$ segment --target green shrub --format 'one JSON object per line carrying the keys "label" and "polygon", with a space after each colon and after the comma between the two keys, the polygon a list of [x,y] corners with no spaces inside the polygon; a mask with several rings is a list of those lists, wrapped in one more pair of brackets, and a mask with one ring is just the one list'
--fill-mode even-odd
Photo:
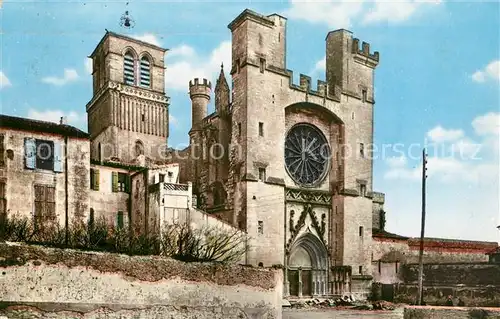
{"label": "green shrub", "polygon": [[92,223],[77,222],[70,224],[67,230],[55,222],[47,223],[42,227],[35,227],[33,219],[26,216],[13,215],[0,220],[0,232],[2,240],[44,245],[52,247],[69,248],[96,251],[103,251],[133,255],[162,255],[186,262],[207,262],[216,261],[224,263],[233,263],[241,260],[247,249],[245,234],[237,230],[227,231],[212,227],[204,227],[196,230],[186,224],[165,224],[160,233],[137,234],[124,228],[118,228],[108,224],[103,217]]}

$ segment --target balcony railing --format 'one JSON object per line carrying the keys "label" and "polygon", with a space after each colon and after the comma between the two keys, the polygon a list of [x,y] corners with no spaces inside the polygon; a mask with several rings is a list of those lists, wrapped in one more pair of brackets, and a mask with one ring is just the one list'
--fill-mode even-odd
{"label": "balcony railing", "polygon": [[163,183],[163,186],[165,190],[182,191],[188,191],[189,188],[187,184],[181,184],[167,183]]}

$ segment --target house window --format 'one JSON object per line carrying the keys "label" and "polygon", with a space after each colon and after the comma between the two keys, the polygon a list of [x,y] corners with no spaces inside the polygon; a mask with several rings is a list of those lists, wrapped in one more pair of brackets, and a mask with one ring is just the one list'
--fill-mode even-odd
{"label": "house window", "polygon": [[264,73],[265,69],[266,60],[264,58],[260,58],[260,73]]}
{"label": "house window", "polygon": [[365,197],[366,193],[366,185],[362,184],[360,184],[360,196]]}
{"label": "house window", "polygon": [[97,169],[91,168],[90,171],[90,186],[92,190],[99,190],[99,170]]}
{"label": "house window", "polygon": [[265,182],[266,180],[266,169],[264,168],[259,168],[259,181]]}
{"label": "house window", "polygon": [[234,101],[235,91],[234,79],[233,81],[232,79],[231,86],[231,101]]}
{"label": "house window", "polygon": [[123,229],[124,225],[124,216],[123,211],[118,211],[117,216],[117,228],[119,229]]}
{"label": "house window", "polygon": [[379,259],[378,264],[378,272],[380,275],[381,271],[381,262]]}
{"label": "house window", "polygon": [[362,91],[362,101],[365,102],[367,101],[367,90],[365,89],[363,90]]}
{"label": "house window", "polygon": [[258,232],[259,234],[263,234],[263,221],[258,221]]}
{"label": "house window", "polygon": [[165,174],[159,174],[159,182],[162,183],[164,182],[165,178]]}
{"label": "house window", "polygon": [[363,271],[362,266],[359,266],[359,274],[362,275],[363,273]]}
{"label": "house window", "polygon": [[398,265],[399,267],[397,260],[395,263],[395,273],[398,273]]}
{"label": "house window", "polygon": [[1,183],[0,181],[0,222],[4,223],[6,216],[7,207],[6,192],[6,183],[2,181]]}
{"label": "house window", "polygon": [[54,166],[54,144],[52,141],[40,140],[36,140],[36,148],[37,152],[36,157],[36,167],[42,169],[49,170],[53,170]]}
{"label": "house window", "polygon": [[133,55],[131,52],[127,52],[124,57],[124,83],[128,85],[134,85],[135,83],[135,60]]}
{"label": "house window", "polygon": [[359,236],[362,237],[363,235],[363,226],[360,226],[359,229]]}
{"label": "house window", "polygon": [[4,135],[2,134],[0,134],[0,167],[6,166],[5,165],[5,152],[4,139]]}
{"label": "house window", "polygon": [[263,130],[263,122],[259,122],[259,136],[263,136],[264,135]]}
{"label": "house window", "polygon": [[40,169],[51,170],[57,172],[62,172],[62,149],[61,144],[56,142],[45,140],[41,140],[30,138],[25,138],[25,162],[26,168],[31,169]]}
{"label": "house window", "polygon": [[241,137],[241,123],[238,123],[238,136]]}
{"label": "house window", "polygon": [[360,155],[363,159],[365,155],[364,152],[364,144],[362,143],[360,143]]}
{"label": "house window", "polygon": [[150,87],[151,82],[150,73],[150,60],[145,56],[141,58],[140,65],[140,85],[143,87]]}
{"label": "house window", "polygon": [[35,185],[35,209],[34,213],[35,227],[38,229],[43,228],[46,222],[56,219],[55,204],[55,187],[51,186],[43,185]]}
{"label": "house window", "polygon": [[143,143],[139,140],[137,141],[136,141],[135,145],[135,149],[136,157],[144,154],[144,147]]}
{"label": "house window", "polygon": [[88,222],[90,227],[93,227],[94,225],[95,216],[94,215],[94,209],[92,208],[90,208],[89,220]]}
{"label": "house window", "polygon": [[112,191],[115,192],[129,192],[130,178],[126,173],[112,172]]}

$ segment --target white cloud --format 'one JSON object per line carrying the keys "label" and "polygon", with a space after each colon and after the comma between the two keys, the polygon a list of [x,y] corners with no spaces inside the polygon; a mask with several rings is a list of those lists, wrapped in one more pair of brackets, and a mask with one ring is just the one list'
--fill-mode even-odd
{"label": "white cloud", "polygon": [[491,79],[492,80],[500,81],[500,60],[496,60],[489,63],[484,69],[476,71],[472,76],[473,81],[481,83]]}
{"label": "white cloud", "polygon": [[86,120],[85,114],[79,113],[73,111],[65,112],[61,110],[47,110],[39,111],[34,108],[29,109],[27,117],[37,120],[53,122],[60,123],[61,117],[65,117],[67,121],[67,124],[78,126],[80,126],[84,124]]}
{"label": "white cloud", "polygon": [[479,154],[484,146],[482,144],[474,142],[469,138],[463,138],[453,143],[450,148],[450,153],[463,159],[471,159],[478,158]]}
{"label": "white cloud", "polygon": [[90,58],[85,58],[84,62],[85,70],[87,73],[88,74],[92,74],[93,70],[93,60]]}
{"label": "white cloud", "polygon": [[[177,61],[171,63],[167,62],[167,67],[165,76],[166,90],[180,90],[187,91],[188,89],[189,81],[195,78],[205,78],[211,81],[213,86],[215,83],[214,79],[220,71],[220,66],[222,62],[224,64],[226,72],[231,68],[231,41],[225,41],[212,51],[208,60],[204,59],[204,56],[197,56],[194,49],[185,45],[172,49]],[[166,59],[169,60],[169,54],[167,53]]]}
{"label": "white cloud", "polygon": [[[490,112],[473,119],[471,124],[481,141],[477,142],[465,135],[463,130],[450,130],[439,126],[431,130],[426,135],[438,144],[429,146],[427,150],[429,154],[427,161],[428,175],[442,182],[454,182],[458,181],[472,183],[477,183],[487,180],[498,182],[498,175],[499,165],[498,160],[500,113]],[[383,176],[387,179],[418,180],[421,178],[422,166],[421,161],[416,161],[416,166],[407,165],[406,158],[402,157],[385,159],[389,168]]]}
{"label": "white cloud", "polygon": [[386,159],[387,164],[391,167],[403,167],[405,166],[407,162],[407,158],[403,155],[402,155],[398,157],[390,157]]}
{"label": "white cloud", "polygon": [[313,74],[317,72],[324,72],[326,69],[326,57],[323,57],[323,58],[316,62],[316,63],[313,70],[312,70],[311,74]]}
{"label": "white cloud", "polygon": [[405,21],[412,17],[418,10],[427,5],[435,5],[440,3],[440,1],[397,0],[385,1],[387,0],[376,0],[371,8],[366,13],[362,21],[366,24],[380,22],[384,21],[396,23]]}
{"label": "white cloud", "polygon": [[357,20],[361,21],[365,24],[372,24],[385,21],[396,23],[406,21],[422,9],[442,2],[438,0],[395,0],[391,1],[381,0],[372,1],[362,0],[358,1],[350,0],[291,0],[291,6],[282,14],[288,17],[307,21],[311,23],[318,23],[325,24],[330,28],[334,29],[339,28],[349,28]]}
{"label": "white cloud", "polygon": [[477,135],[500,135],[500,113],[491,112],[484,115],[476,117],[473,121],[472,125]]}
{"label": "white cloud", "polygon": [[64,75],[61,77],[51,76],[42,78],[42,82],[58,86],[61,86],[74,81],[78,79],[80,77],[75,69],[64,69]]}
{"label": "white cloud", "polygon": [[464,136],[464,132],[461,130],[455,130],[451,129],[449,130],[445,129],[441,126],[437,126],[429,131],[427,135],[431,140],[432,141],[437,143],[450,141],[454,141]]}
{"label": "white cloud", "polygon": [[167,56],[170,58],[176,57],[178,56],[186,58],[189,57],[195,56],[195,52],[193,48],[187,45],[183,44],[179,46],[172,49],[168,51]]}
{"label": "white cloud", "polygon": [[299,19],[314,23],[319,23],[328,25],[331,28],[345,28],[350,27],[354,18],[361,14],[363,7],[362,1],[357,1],[341,0],[337,1],[331,0],[318,1],[312,0],[291,0],[291,6],[282,15],[295,19]]}
{"label": "white cloud", "polygon": [[1,71],[0,72],[0,89],[6,88],[12,86],[11,82],[10,81],[5,74]]}
{"label": "white cloud", "polygon": [[146,33],[141,35],[137,35],[131,36],[134,38],[141,41],[155,45],[161,47],[161,44],[156,35],[150,33]]}
{"label": "white cloud", "polygon": [[179,123],[177,118],[170,114],[169,115],[169,123],[175,126],[177,126]]}

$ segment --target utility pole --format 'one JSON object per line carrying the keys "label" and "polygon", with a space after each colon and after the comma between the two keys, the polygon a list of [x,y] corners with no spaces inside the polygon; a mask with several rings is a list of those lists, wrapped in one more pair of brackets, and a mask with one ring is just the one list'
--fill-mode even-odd
{"label": "utility pole", "polygon": [[424,243],[425,221],[426,209],[425,211],[426,203],[426,182],[427,174],[426,176],[427,167],[426,169],[427,160],[426,153],[424,147],[422,154],[423,165],[422,168],[422,205],[421,228],[420,246],[419,255],[419,276],[418,281],[419,285],[418,290],[418,296],[417,305],[422,305],[423,301],[423,259]]}

